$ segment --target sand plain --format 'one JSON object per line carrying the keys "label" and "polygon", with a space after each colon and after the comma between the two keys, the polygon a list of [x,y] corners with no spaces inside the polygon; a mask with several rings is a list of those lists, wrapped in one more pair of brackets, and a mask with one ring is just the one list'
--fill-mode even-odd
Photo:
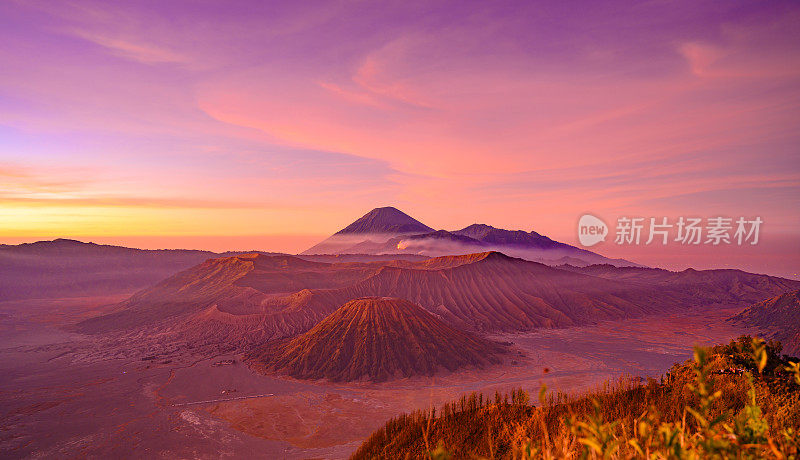
{"label": "sand plain", "polygon": [[[676,314],[607,322],[585,327],[496,335],[491,338],[514,343],[514,351],[504,365],[482,370],[470,370],[421,378],[402,379],[378,384],[309,382],[256,374],[240,362],[236,354],[203,355],[202,350],[182,350],[180,345],[156,344],[171,352],[147,361],[143,344],[80,335],[64,331],[71,323],[103,310],[118,297],[38,301],[0,302],[0,412],[3,422],[0,431],[0,457],[5,458],[222,458],[345,458],[373,431],[398,413],[435,406],[473,391],[491,393],[520,387],[535,393],[544,382],[553,391],[585,391],[622,375],[659,378],[673,363],[690,358],[692,345],[725,342],[747,331],[724,321],[737,309],[709,308]],[[228,358],[238,363],[216,367],[211,364]]]}

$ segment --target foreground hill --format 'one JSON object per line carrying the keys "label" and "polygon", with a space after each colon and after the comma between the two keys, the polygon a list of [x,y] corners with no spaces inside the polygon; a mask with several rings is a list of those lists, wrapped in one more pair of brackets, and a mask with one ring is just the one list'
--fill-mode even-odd
{"label": "foreground hill", "polygon": [[761,329],[764,336],[781,342],[786,353],[796,356],[800,356],[800,290],[788,292],[752,305],[737,315],[733,316],[730,320]]}
{"label": "foreground hill", "polygon": [[[793,373],[785,370],[789,362],[779,356],[779,348],[770,343],[762,349],[767,362],[762,372],[756,367],[750,337],[741,337],[738,341],[708,349],[696,349],[695,360],[675,365],[661,381],[651,380],[644,384],[626,380],[585,395],[541,396],[537,406],[532,405],[528,394],[521,389],[504,396],[497,393],[493,395],[473,394],[446,405],[437,411],[426,410],[402,415],[390,420],[362,444],[350,458],[354,460],[380,458],[490,458],[503,459],[606,458],[795,458],[800,452],[800,369]],[[752,388],[745,372],[753,376]],[[717,390],[721,396],[709,398]]]}
{"label": "foreground hill", "polygon": [[417,305],[403,299],[370,297],[350,301],[307,332],[291,340],[261,348],[248,353],[248,361],[254,368],[288,375],[302,379],[324,379],[335,381],[371,380],[380,381],[398,377],[410,377],[416,375],[432,375],[442,369],[452,371],[465,366],[483,366],[500,362],[499,355],[505,350],[501,346],[451,327]]}
{"label": "foreground hill", "polygon": [[[306,332],[346,302],[363,297],[398,297],[415,303],[458,329],[485,332],[516,331],[590,324],[597,321],[632,317],[690,308],[717,305],[744,307],[760,300],[800,287],[800,282],[730,270],[713,270],[687,274],[662,271],[655,274],[647,269],[605,268],[601,276],[555,268],[493,252],[447,256],[418,261],[405,260],[339,263],[314,262],[290,256],[247,255],[209,260],[142,291],[116,306],[113,313],[87,320],[78,325],[80,332],[93,333],[142,329],[152,332],[169,333],[196,344],[207,343],[253,344]],[[625,277],[629,270],[645,270],[640,276]],[[667,282],[676,276],[680,281]]]}

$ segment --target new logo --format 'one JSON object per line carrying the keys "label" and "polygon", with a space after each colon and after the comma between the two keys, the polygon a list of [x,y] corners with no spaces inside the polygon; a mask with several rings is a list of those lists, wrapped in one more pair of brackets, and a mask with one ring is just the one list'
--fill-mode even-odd
{"label": "new logo", "polygon": [[608,231],[608,226],[599,218],[590,214],[586,214],[581,216],[578,223],[578,235],[581,245],[587,247],[592,246],[602,241],[604,241],[609,232]]}

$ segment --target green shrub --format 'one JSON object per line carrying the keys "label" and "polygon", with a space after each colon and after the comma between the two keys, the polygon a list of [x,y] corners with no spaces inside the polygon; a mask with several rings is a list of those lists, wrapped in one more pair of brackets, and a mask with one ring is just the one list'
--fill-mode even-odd
{"label": "green shrub", "polygon": [[352,458],[445,458],[552,459],[556,458],[607,459],[630,458],[666,459],[734,458],[738,459],[765,458],[798,459],[800,454],[800,365],[780,355],[780,344],[744,336],[727,345],[695,349],[694,359],[674,366],[660,381],[650,379],[644,384],[625,377],[588,395],[551,394],[543,387],[539,395],[539,407],[531,406],[528,394],[520,389],[484,400],[483,395],[474,393],[442,407],[438,414],[433,410],[400,415],[374,433],[354,454]]}

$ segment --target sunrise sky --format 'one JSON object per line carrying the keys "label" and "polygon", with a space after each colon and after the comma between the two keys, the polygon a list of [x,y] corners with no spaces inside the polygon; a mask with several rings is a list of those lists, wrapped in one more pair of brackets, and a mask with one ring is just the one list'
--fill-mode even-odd
{"label": "sunrise sky", "polygon": [[477,221],[511,229],[533,230],[575,245],[577,218],[587,211],[613,222],[618,216],[760,216],[764,221],[760,247],[740,248],[626,248],[604,243],[594,249],[603,254],[671,268],[727,266],[790,276],[800,269],[800,5],[795,2],[588,2],[354,2],[4,1],[0,7],[0,243],[67,237],[135,246],[301,251],[376,206],[394,205],[434,228],[457,229]]}

